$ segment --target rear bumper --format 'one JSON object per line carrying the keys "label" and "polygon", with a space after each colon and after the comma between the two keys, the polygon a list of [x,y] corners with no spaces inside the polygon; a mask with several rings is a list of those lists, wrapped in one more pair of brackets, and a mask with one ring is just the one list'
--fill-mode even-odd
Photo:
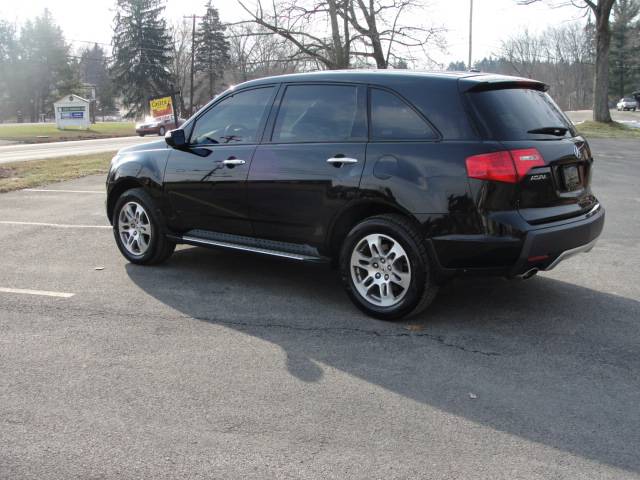
{"label": "rear bumper", "polygon": [[497,275],[508,276],[523,276],[535,270],[550,270],[566,259],[579,253],[591,251],[603,229],[605,218],[605,210],[598,204],[587,213],[569,221],[555,222],[549,226],[533,227],[514,215],[502,216],[500,220],[506,232],[502,235],[450,235],[431,238],[429,243],[432,259],[439,274],[444,277],[462,274]]}
{"label": "rear bumper", "polygon": [[583,219],[551,227],[543,228],[529,231],[525,238],[520,257],[509,273],[515,276],[524,274],[532,270],[550,270],[556,267],[560,262],[577,254],[590,251],[594,246],[604,227],[605,215],[604,209],[598,204]]}

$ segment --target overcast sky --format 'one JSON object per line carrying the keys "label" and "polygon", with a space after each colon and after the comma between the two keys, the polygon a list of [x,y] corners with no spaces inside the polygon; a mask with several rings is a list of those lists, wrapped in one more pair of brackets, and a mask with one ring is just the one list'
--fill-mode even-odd
{"label": "overcast sky", "polygon": [[[543,3],[527,6],[519,6],[515,0],[474,0],[474,60],[499,52],[501,41],[527,28],[532,32],[540,31],[549,26],[582,19],[583,10],[572,7],[552,9]],[[82,48],[88,42],[110,43],[115,0],[24,0],[18,3],[14,0],[0,0],[0,17],[19,24],[30,18],[41,14],[44,8],[49,8],[57,22],[62,28],[68,41],[76,48]],[[422,13],[420,21],[443,26],[449,30],[445,36],[448,43],[448,52],[432,54],[438,61],[446,65],[450,61],[467,60],[469,0],[425,0],[431,6]],[[204,9],[205,0],[167,0],[166,16],[173,24],[184,16],[194,13],[201,14]],[[235,0],[214,0],[214,5],[219,9],[222,21],[231,22],[246,19]]]}

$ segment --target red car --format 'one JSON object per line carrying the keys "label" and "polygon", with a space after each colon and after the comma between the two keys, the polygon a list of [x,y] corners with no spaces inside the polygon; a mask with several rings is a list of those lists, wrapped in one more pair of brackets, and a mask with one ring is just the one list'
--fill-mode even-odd
{"label": "red car", "polygon": [[171,115],[170,117],[154,118],[136,125],[136,134],[142,137],[151,134],[164,136],[166,132],[175,129],[182,125],[186,121],[183,119],[178,119],[178,125],[176,125],[174,119]]}

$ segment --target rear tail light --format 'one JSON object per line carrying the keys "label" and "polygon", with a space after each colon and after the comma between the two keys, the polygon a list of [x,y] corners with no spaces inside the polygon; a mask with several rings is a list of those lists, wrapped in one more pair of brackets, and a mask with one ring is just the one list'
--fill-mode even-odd
{"label": "rear tail light", "polygon": [[542,156],[537,149],[533,148],[527,149],[511,150],[510,153],[513,159],[519,179],[523,178],[533,167],[545,166],[545,162]]}
{"label": "rear tail light", "polygon": [[494,152],[467,157],[466,162],[467,174],[471,178],[511,183],[515,183],[524,177],[532,168],[545,165],[544,159],[536,148]]}
{"label": "rear tail light", "polygon": [[517,182],[517,175],[513,161],[508,151],[503,151],[477,155],[466,158],[466,164],[467,172],[469,177],[484,180],[489,180],[512,183]]}

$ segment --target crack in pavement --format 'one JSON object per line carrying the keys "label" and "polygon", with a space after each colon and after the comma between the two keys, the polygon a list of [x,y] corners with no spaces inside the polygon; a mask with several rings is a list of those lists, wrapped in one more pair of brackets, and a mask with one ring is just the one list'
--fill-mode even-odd
{"label": "crack in pavement", "polygon": [[362,329],[351,327],[309,327],[276,323],[254,323],[242,321],[234,321],[203,317],[185,317],[198,320],[239,327],[262,328],[276,328],[300,331],[312,331],[332,333],[334,332],[362,334],[385,338],[418,337],[422,337],[427,338],[448,347],[455,348],[465,352],[490,356],[502,356],[502,353],[493,351],[487,351],[465,347],[464,345],[457,344],[446,341],[445,336],[422,332],[417,333],[407,332],[383,332],[376,330]]}
{"label": "crack in pavement", "polygon": [[[215,317],[182,315],[163,315],[155,313],[146,313],[144,317],[165,320],[197,320],[225,326],[238,327],[246,329],[256,328],[271,329],[278,329],[305,332],[317,332],[329,334],[346,334],[367,335],[382,338],[425,338],[449,348],[453,348],[464,352],[491,357],[503,356],[503,353],[472,348],[447,341],[445,336],[426,332],[414,332],[393,330],[389,331],[351,327],[311,326],[306,326],[274,322],[267,318],[265,322],[255,322],[227,320]],[[140,315],[126,311],[110,310],[91,310],[76,308],[69,305],[57,307],[48,306],[46,311],[41,313],[46,315],[50,314],[52,310],[61,312],[68,315],[72,311],[77,315],[88,317],[102,317],[109,315],[131,318],[138,318]],[[24,313],[24,305],[17,305],[16,312]]]}

